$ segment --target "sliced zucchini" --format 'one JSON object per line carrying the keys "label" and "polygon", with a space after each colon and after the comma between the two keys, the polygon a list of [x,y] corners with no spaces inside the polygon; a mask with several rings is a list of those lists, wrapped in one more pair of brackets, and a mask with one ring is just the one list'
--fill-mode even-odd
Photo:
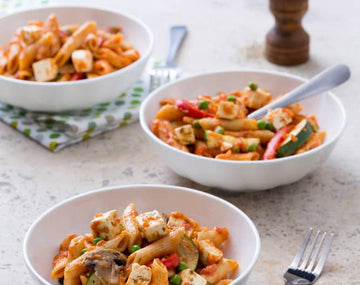
{"label": "sliced zucchini", "polygon": [[305,144],[305,143],[310,137],[313,132],[311,125],[306,119],[302,119],[289,134],[288,138],[285,140],[277,150],[276,157],[283,157],[291,155],[296,152],[299,148]]}
{"label": "sliced zucchini", "polygon": [[197,247],[193,242],[188,236],[184,235],[181,241],[178,246],[177,251],[180,261],[185,262],[189,269],[195,270],[197,266],[199,258],[199,251]]}
{"label": "sliced zucchini", "polygon": [[89,277],[87,280],[86,285],[103,285],[102,281],[96,276],[95,272],[93,272]]}

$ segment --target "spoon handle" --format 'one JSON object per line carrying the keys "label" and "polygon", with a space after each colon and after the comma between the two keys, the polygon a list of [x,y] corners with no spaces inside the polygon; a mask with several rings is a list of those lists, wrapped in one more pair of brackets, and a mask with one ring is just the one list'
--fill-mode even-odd
{"label": "spoon handle", "polygon": [[246,117],[251,118],[258,118],[263,116],[267,113],[268,109],[272,108],[285,107],[299,101],[309,97],[329,90],[343,83],[349,79],[350,75],[350,70],[348,66],[343,64],[339,64],[329,68],[320,73],[306,83],[302,84],[282,97],[271,103],[255,111]]}
{"label": "spoon handle", "polygon": [[169,49],[166,61],[166,65],[168,66],[172,66],[176,55],[179,48],[184,38],[187,33],[187,27],[185,26],[172,26],[170,30],[170,42]]}

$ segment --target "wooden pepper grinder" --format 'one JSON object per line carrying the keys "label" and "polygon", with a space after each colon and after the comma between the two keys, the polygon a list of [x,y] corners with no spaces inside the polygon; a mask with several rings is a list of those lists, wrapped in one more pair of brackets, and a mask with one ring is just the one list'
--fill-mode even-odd
{"label": "wooden pepper grinder", "polygon": [[275,26],[271,29],[267,35],[266,40],[265,57],[271,62],[281,65],[296,65],[304,62],[309,59],[309,47],[310,39],[308,33],[303,28],[301,22],[302,18],[308,9],[308,0],[270,0],[270,9],[274,16],[276,21]]}

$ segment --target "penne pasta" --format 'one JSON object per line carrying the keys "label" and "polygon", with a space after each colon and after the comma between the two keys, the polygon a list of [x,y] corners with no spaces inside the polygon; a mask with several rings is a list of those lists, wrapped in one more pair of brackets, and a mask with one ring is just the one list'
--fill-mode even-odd
{"label": "penne pasta", "polygon": [[96,60],[94,64],[94,69],[95,73],[99,75],[104,75],[113,72],[114,70],[110,63],[108,61],[104,60]]}
{"label": "penne pasta", "polygon": [[24,80],[31,80],[33,78],[33,74],[31,70],[19,70],[15,73],[14,77],[17,79]]}
{"label": "penne pasta", "polygon": [[113,49],[119,47],[121,47],[121,43],[123,39],[123,38],[122,34],[118,33],[105,40],[104,41],[101,46],[105,48]]}
{"label": "penne pasta", "polygon": [[233,131],[252,130],[256,130],[258,129],[257,122],[255,119],[236,119],[232,120],[220,120],[220,122],[221,126],[225,128],[227,130]]}
{"label": "penne pasta", "polygon": [[8,57],[7,53],[5,49],[0,49],[0,75],[4,74],[6,70],[8,61]]}
{"label": "penne pasta", "polygon": [[65,43],[60,49],[56,55],[55,59],[59,67],[63,65],[68,61],[71,56],[71,53],[75,50],[80,47],[82,43],[85,39],[87,35],[94,32],[96,28],[96,23],[92,21],[90,21],[85,23],[81,26],[67,39]]}
{"label": "penne pasta", "polygon": [[213,230],[205,229],[199,232],[197,236],[198,240],[208,240],[215,244],[218,247],[229,238],[229,232],[227,228],[214,228]]}
{"label": "penne pasta", "polygon": [[7,66],[7,70],[10,74],[14,74],[17,71],[18,67],[18,60],[21,50],[21,48],[19,42],[14,42],[9,45],[9,52]]}
{"label": "penne pasta", "polygon": [[[156,118],[152,122],[152,131],[158,138],[171,146],[193,154],[216,159],[239,161],[269,160],[298,154],[316,147],[322,144],[324,140],[319,137],[318,132],[319,127],[314,116],[301,114],[302,108],[301,104],[296,103],[284,108],[270,109],[263,118],[255,119],[249,119],[245,117],[255,110],[267,104],[271,99],[271,93],[258,87],[256,83],[252,82],[242,91],[234,91],[229,93],[219,92],[216,96],[200,95],[194,99],[163,98],[159,103],[160,109],[156,114]],[[131,49],[121,54],[123,55],[131,51]]]}
{"label": "penne pasta", "polygon": [[126,230],[129,234],[130,235],[129,239],[128,248],[130,249],[131,246],[136,245],[140,245],[141,243],[142,237],[135,218],[138,214],[133,203],[130,203],[124,210],[123,214],[122,215],[121,220]]}
{"label": "penne pasta", "polygon": [[236,261],[224,258],[217,263],[216,264],[215,271],[208,274],[204,273],[202,275],[200,271],[200,273],[209,283],[213,284],[217,284],[221,279],[225,279],[236,271],[238,267],[238,263]]}
{"label": "penne pasta", "polygon": [[152,260],[174,252],[175,252],[177,247],[181,240],[181,238],[184,234],[184,228],[180,228],[173,231],[167,236],[131,254],[128,259],[128,263],[133,263],[146,264]]}
{"label": "penne pasta", "polygon": [[[156,210],[138,214],[134,204],[130,203],[123,211],[121,218],[124,230],[115,236],[110,235],[112,229],[118,227],[117,210],[111,210],[107,212],[97,214],[91,222],[92,234],[76,235],[72,234],[65,238],[59,246],[59,252],[54,258],[51,277],[61,279],[62,284],[68,285],[99,284],[138,285],[156,285],[183,284],[206,284],[212,280],[216,284],[226,284],[239,265],[236,261],[224,258],[221,250],[217,247],[230,238],[227,228],[216,228],[212,230],[201,226],[194,220],[181,212],[173,212],[169,215],[162,215]],[[211,238],[216,241],[217,245],[208,239],[200,239],[201,235]],[[104,233],[106,238],[101,237]]]}
{"label": "penne pasta", "polygon": [[84,42],[84,48],[88,49],[89,50],[94,53],[98,50],[100,45],[99,44],[99,39],[95,34],[91,33],[92,34],[87,35]]}
{"label": "penne pasta", "polygon": [[[50,81],[55,82],[71,81],[76,80],[89,79],[110,73],[127,66],[140,58],[140,53],[132,47],[130,43],[126,42],[121,32],[121,27],[115,27],[109,28],[110,33],[103,29],[98,29],[95,21],[88,21],[80,25],[75,24],[60,26],[56,14],[52,14],[46,19],[45,23],[41,20],[29,21],[27,25],[19,28],[9,42],[8,47],[0,47],[0,75],[23,80],[32,80],[46,82]],[[124,45],[128,47],[125,50]]]}
{"label": "penne pasta", "polygon": [[168,279],[168,272],[166,266],[157,258],[155,258],[151,265],[152,274],[151,285],[167,285],[169,284]]}

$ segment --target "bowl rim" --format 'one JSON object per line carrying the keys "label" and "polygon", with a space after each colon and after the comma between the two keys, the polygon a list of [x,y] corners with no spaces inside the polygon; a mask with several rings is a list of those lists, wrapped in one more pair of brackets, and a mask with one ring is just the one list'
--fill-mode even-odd
{"label": "bowl rim", "polygon": [[224,199],[214,195],[198,190],[191,188],[173,185],[157,184],[130,184],[128,185],[122,185],[100,188],[95,190],[91,190],[68,198],[52,206],[39,216],[36,219],[31,225],[27,231],[23,243],[23,253],[26,265],[31,272],[37,279],[45,284],[50,284],[35,270],[30,261],[27,250],[29,246],[29,239],[36,226],[51,212],[70,202],[83,197],[90,196],[96,193],[116,191],[124,189],[133,190],[140,187],[143,188],[156,189],[160,188],[172,191],[181,191],[206,197],[215,200],[220,203],[224,204],[234,210],[244,218],[255,236],[255,245],[256,249],[253,257],[246,271],[241,271],[238,277],[233,281],[239,281],[247,276],[253,269],[259,258],[261,246],[261,242],[259,233],[253,221],[240,209],[231,203]]}
{"label": "bowl rim", "polygon": [[146,61],[152,53],[154,45],[154,36],[150,28],[141,20],[135,16],[127,12],[122,11],[118,10],[112,10],[108,8],[101,7],[94,5],[87,6],[83,5],[75,4],[77,5],[50,5],[43,7],[37,7],[18,11],[14,13],[8,14],[0,17],[0,21],[4,20],[10,17],[20,17],[22,14],[32,12],[36,13],[37,11],[44,10],[69,9],[79,9],[96,10],[118,15],[122,16],[131,20],[140,26],[146,33],[149,39],[149,44],[144,53],[145,54],[141,54],[139,59],[131,64],[125,67],[110,73],[93,78],[88,79],[84,80],[70,81],[58,82],[42,82],[22,80],[4,76],[0,76],[0,80],[9,81],[7,82],[18,84],[16,83],[27,85],[44,87],[45,86],[61,86],[78,85],[85,84],[89,82],[95,82],[102,79],[117,76],[129,70],[130,69],[139,65],[144,61]]}
{"label": "bowl rim", "polygon": [[300,154],[295,154],[297,155],[268,160],[244,161],[221,160],[205,157],[182,151],[165,143],[152,133],[145,120],[145,109],[151,100],[159,93],[163,90],[173,85],[179,84],[185,81],[213,75],[218,75],[234,73],[243,73],[252,72],[262,74],[275,75],[298,80],[302,83],[309,81],[310,80],[303,77],[283,72],[269,70],[255,69],[246,69],[236,69],[215,71],[200,73],[185,77],[174,82],[168,83],[158,88],[148,95],[141,105],[139,115],[140,124],[144,132],[156,143],[166,148],[170,151],[174,151],[175,153],[184,155],[190,159],[197,159],[217,164],[244,165],[252,164],[250,165],[263,164],[272,164],[295,159],[298,159],[309,156],[316,152],[320,151],[327,146],[332,144],[338,140],[345,129],[346,123],[346,114],[345,109],[340,99],[331,92],[324,92],[314,96],[318,96],[325,94],[335,101],[341,113],[342,123],[337,132],[332,139],[315,148]]}

